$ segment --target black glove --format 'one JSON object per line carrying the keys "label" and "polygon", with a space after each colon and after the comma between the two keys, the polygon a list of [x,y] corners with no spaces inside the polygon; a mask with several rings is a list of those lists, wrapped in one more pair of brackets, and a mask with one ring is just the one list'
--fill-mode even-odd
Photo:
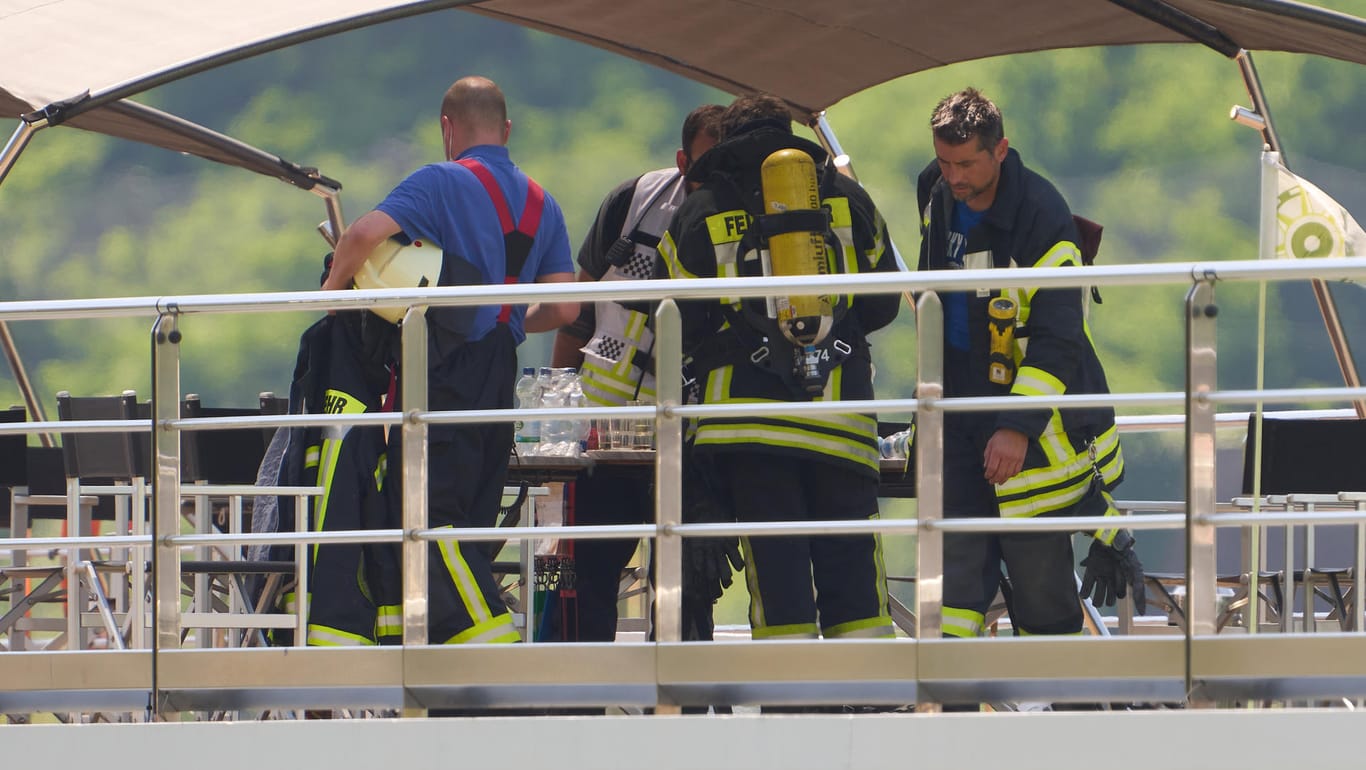
{"label": "black glove", "polygon": [[1090,595],[1093,605],[1098,607],[1114,605],[1117,599],[1122,599],[1132,589],[1135,614],[1143,614],[1146,606],[1146,596],[1143,567],[1133,549],[1135,538],[1126,530],[1121,530],[1116,536],[1112,545],[1107,545],[1098,540],[1093,540],[1087,557],[1080,562],[1085,569],[1079,594],[1084,597]]}
{"label": "black glove", "polygon": [[737,537],[691,537],[685,539],[683,545],[683,568],[682,589],[686,596],[698,599],[707,605],[716,601],[733,582],[732,571],[744,570],[745,563],[740,552]]}

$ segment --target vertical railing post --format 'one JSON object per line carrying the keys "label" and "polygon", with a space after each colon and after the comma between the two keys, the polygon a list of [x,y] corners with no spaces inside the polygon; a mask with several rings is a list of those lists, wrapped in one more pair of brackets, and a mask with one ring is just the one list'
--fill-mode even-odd
{"label": "vertical railing post", "polygon": [[[152,522],[152,569],[155,598],[153,605],[154,623],[152,673],[152,707],[155,715],[164,717],[159,675],[159,656],[162,651],[178,649],[180,645],[181,615],[180,551],[169,539],[180,532],[180,434],[169,422],[179,418],[180,391],[180,332],[177,325],[177,313],[162,313],[153,327],[152,380],[152,443],[154,448]],[[135,500],[132,510],[140,517],[142,509],[141,502]],[[140,569],[141,557],[134,558],[133,570]],[[144,622],[141,616],[131,619],[134,627]],[[138,607],[141,603],[135,600],[129,606]]]}
{"label": "vertical railing post", "polygon": [[[943,318],[941,302],[935,292],[924,292],[917,301],[917,343],[918,355],[916,427],[914,445],[916,473],[918,533],[917,543],[916,590],[917,639],[923,641],[938,639],[942,633],[943,565],[943,533],[934,526],[943,516],[943,414],[937,403],[944,395],[943,372]],[[938,711],[938,705],[918,699],[917,711]]]}
{"label": "vertical railing post", "polygon": [[1213,277],[1206,277],[1198,280],[1188,293],[1186,303],[1187,328],[1186,425],[1187,478],[1186,489],[1187,530],[1186,547],[1186,692],[1191,693],[1195,684],[1192,668],[1193,639],[1212,636],[1216,633],[1216,528],[1205,519],[1216,511],[1215,464],[1216,457],[1215,430],[1216,407],[1208,398],[1216,389],[1217,359],[1217,307],[1215,303]]}
{"label": "vertical railing post", "polygon": [[[656,310],[656,383],[658,403],[656,485],[657,532],[654,546],[656,575],[655,604],[655,630],[658,643],[681,642],[681,624],[682,539],[672,529],[682,522],[682,462],[683,440],[682,421],[674,410],[683,402],[681,320],[676,302],[665,298]],[[679,705],[659,701],[655,713],[660,715],[680,713]]]}
{"label": "vertical railing post", "polygon": [[[415,538],[414,533],[428,527],[428,473],[427,452],[428,424],[417,417],[428,407],[428,332],[424,307],[412,307],[406,312],[401,329],[401,354],[402,401],[405,417],[401,427],[403,498],[402,526],[406,534],[402,547],[403,623],[402,640],[404,647],[428,644],[428,542]],[[426,709],[408,702],[403,711],[404,716],[421,717],[426,715]]]}

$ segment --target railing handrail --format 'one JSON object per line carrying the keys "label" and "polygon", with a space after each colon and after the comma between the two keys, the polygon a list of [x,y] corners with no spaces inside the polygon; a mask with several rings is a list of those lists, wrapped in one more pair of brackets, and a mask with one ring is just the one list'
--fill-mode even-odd
{"label": "railing handrail", "polygon": [[1353,257],[1296,260],[1246,260],[1043,268],[1024,270],[956,270],[816,276],[783,276],[563,283],[549,283],[385,289],[177,295],[56,300],[31,300],[0,302],[0,321],[233,313],[351,310],[378,307],[428,306],[449,307],[531,303],[541,301],[712,299],[723,297],[762,297],[820,291],[882,293],[961,291],[988,285],[999,288],[1036,288],[1170,284],[1188,285],[1194,281],[1221,282],[1309,280],[1318,279],[1366,281],[1366,260]]}

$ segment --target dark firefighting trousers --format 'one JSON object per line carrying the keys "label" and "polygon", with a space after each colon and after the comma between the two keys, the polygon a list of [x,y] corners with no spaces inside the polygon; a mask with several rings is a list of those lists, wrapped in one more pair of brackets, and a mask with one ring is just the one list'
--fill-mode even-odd
{"label": "dark firefighting trousers", "polygon": [[[1003,568],[1011,589],[1010,613],[1013,627],[1021,634],[1078,634],[1082,626],[1082,611],[1078,599],[1071,534],[1062,532],[1003,534],[946,533],[944,537],[944,636],[971,637],[981,635],[985,616],[1001,584]],[[948,518],[999,516],[993,486],[984,478],[983,452],[995,428],[993,414],[949,414],[945,415],[944,446],[944,516]]]}
{"label": "dark firefighting trousers", "polygon": [[[513,439],[513,425],[505,422],[462,425],[430,425],[428,435],[429,527],[494,527],[501,501]],[[479,542],[434,541],[429,548],[429,644],[513,642],[520,639],[492,572],[492,557],[486,544]],[[516,345],[507,326],[500,324],[482,340],[464,343],[438,361],[431,362],[428,389],[428,411],[512,408],[516,355]],[[391,527],[402,528],[402,484],[401,431],[390,432],[387,492]],[[399,545],[377,549],[376,560],[383,563],[383,605],[394,611],[401,606]],[[388,628],[401,634],[401,628],[392,623]],[[396,642],[392,634],[380,641]]]}
{"label": "dark firefighting trousers", "polygon": [[[742,538],[750,600],[750,619],[753,638],[884,637],[892,635],[880,538],[872,535],[824,536],[753,536]],[[877,516],[877,479],[819,461],[763,454],[734,452],[716,455],[715,466],[723,475],[738,522],[758,522],[836,520],[862,521]]]}
{"label": "dark firefighting trousers", "polygon": [[[577,630],[576,635],[566,635],[566,641],[609,642],[615,640],[618,621],[618,599],[623,572],[636,551],[639,541],[631,539],[573,541]],[[621,525],[654,523],[653,469],[600,467],[574,481],[574,516],[576,525]],[[712,600],[684,590],[681,606],[684,640],[711,640],[713,635]]]}

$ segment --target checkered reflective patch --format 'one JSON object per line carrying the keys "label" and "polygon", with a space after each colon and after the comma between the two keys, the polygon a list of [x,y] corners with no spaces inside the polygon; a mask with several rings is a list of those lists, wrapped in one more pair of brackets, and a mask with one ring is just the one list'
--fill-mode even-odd
{"label": "checkered reflective patch", "polygon": [[622,272],[630,278],[638,280],[647,280],[653,277],[655,262],[653,254],[646,254],[636,251],[628,262],[622,268]]}
{"label": "checkered reflective patch", "polygon": [[606,359],[613,361],[619,361],[625,350],[626,346],[621,340],[609,337],[599,337],[596,341],[596,353]]}

